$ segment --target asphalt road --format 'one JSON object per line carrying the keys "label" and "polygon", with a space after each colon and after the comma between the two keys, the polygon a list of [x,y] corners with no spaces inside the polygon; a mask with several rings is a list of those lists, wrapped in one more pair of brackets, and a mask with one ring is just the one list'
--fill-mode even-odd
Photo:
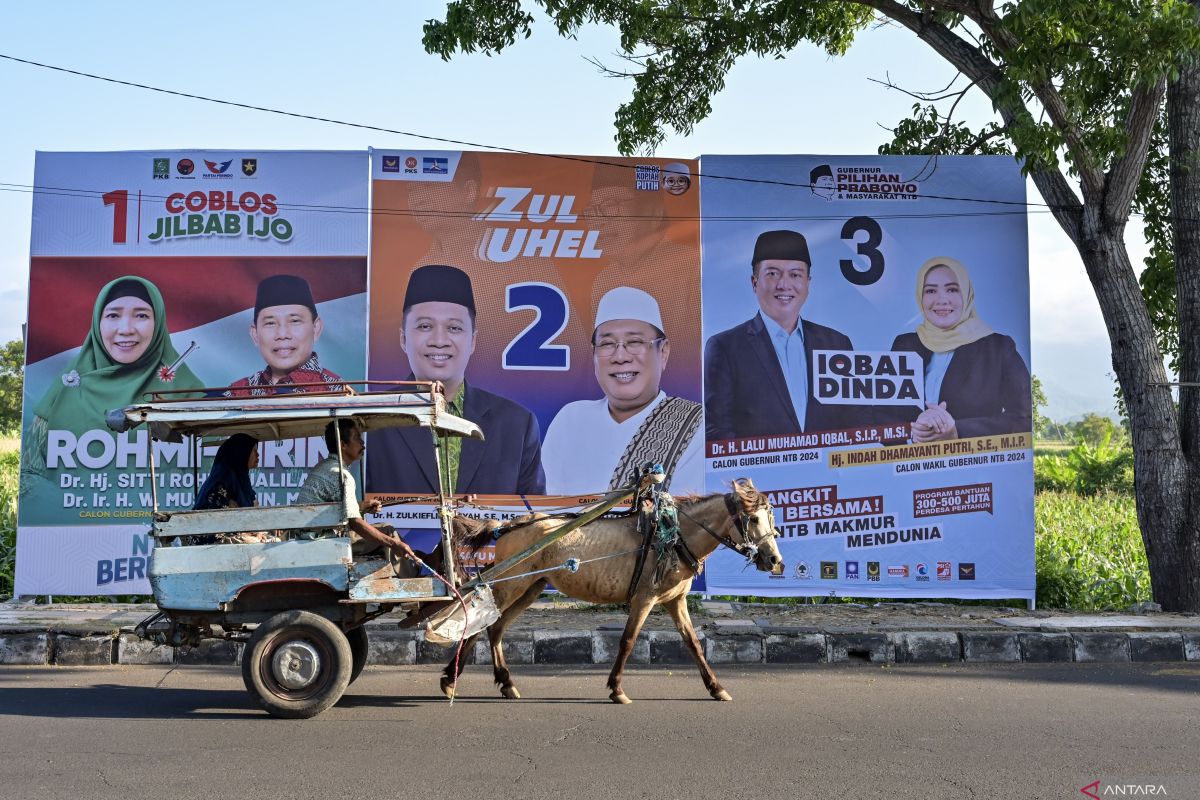
{"label": "asphalt road", "polygon": [[0,798],[300,798],[383,797],[615,800],[637,798],[1083,798],[1080,789],[1099,779],[1098,797],[1106,785],[1150,784],[1173,798],[1200,798],[1200,663],[1162,664],[871,667],[719,668],[733,703],[708,700],[694,669],[631,669],[624,686],[635,704],[620,707],[606,702],[605,672],[594,668],[514,668],[524,700],[500,700],[487,668],[469,667],[453,708],[438,693],[433,667],[369,668],[336,707],[311,721],[271,720],[253,704],[235,667],[0,668]]}

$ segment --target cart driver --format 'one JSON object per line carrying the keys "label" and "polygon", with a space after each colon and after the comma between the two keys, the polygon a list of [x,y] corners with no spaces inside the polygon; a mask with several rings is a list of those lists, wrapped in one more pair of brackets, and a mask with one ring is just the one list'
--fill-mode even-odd
{"label": "cart driver", "polygon": [[[329,423],[324,434],[330,455],[316,464],[308,474],[298,494],[297,504],[341,502],[344,506],[350,532],[352,554],[365,555],[390,549],[398,561],[412,564],[417,555],[402,539],[365,521],[362,514],[376,512],[382,507],[379,500],[358,502],[355,480],[348,470],[339,466],[337,451],[340,438],[343,463],[347,466],[361,459],[365,450],[362,433],[353,420],[341,419]],[[315,539],[342,535],[333,528],[300,533],[298,539]]]}

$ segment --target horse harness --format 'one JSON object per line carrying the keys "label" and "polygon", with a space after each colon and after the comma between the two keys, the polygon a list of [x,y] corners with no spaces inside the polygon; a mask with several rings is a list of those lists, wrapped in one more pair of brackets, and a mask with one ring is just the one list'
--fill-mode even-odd
{"label": "horse harness", "polygon": [[682,561],[696,576],[702,572],[703,564],[690,549],[682,538],[677,515],[682,514],[711,536],[720,544],[728,547],[748,559],[754,558],[758,552],[758,545],[749,539],[748,530],[750,513],[743,512],[735,493],[726,493],[723,498],[727,510],[742,541],[738,542],[717,532],[679,507],[672,496],[652,485],[647,492],[640,492],[635,499],[639,506],[637,530],[643,534],[642,543],[627,592],[627,599],[631,600],[640,581],[647,555],[652,547],[656,552],[655,584]]}

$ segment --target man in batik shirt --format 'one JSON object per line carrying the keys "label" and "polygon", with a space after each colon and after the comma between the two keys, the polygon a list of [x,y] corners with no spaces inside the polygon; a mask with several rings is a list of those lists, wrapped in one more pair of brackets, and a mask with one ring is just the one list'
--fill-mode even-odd
{"label": "man in batik shirt", "polygon": [[250,335],[266,362],[266,368],[234,383],[225,396],[240,397],[309,392],[341,389],[341,378],[320,365],[315,345],[323,330],[323,322],[318,315],[310,286],[306,280],[297,276],[283,274],[268,277],[259,283]]}

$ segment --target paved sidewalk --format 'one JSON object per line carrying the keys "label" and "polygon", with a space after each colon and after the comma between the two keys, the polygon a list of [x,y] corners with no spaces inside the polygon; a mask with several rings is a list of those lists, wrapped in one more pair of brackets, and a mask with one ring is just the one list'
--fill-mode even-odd
{"label": "paved sidewalk", "polygon": [[[1111,613],[1097,614],[927,603],[832,604],[790,606],[705,602],[692,615],[710,662],[747,664],[872,663],[1200,661],[1200,615]],[[157,609],[151,605],[90,604],[0,605],[0,664],[89,666],[174,663],[237,664],[243,645],[234,641],[210,640],[195,648],[173,648],[142,641],[132,634],[133,626]],[[523,615],[505,636],[506,654],[512,664],[608,664],[614,659],[626,615],[616,607],[594,608],[568,601],[543,600]],[[368,623],[369,664],[392,665],[445,662],[453,651],[426,642],[421,631],[399,629],[393,616]],[[692,662],[668,616],[658,611],[650,617],[633,651],[632,664],[671,664]],[[474,652],[475,663],[490,663],[490,652],[481,640]]]}

